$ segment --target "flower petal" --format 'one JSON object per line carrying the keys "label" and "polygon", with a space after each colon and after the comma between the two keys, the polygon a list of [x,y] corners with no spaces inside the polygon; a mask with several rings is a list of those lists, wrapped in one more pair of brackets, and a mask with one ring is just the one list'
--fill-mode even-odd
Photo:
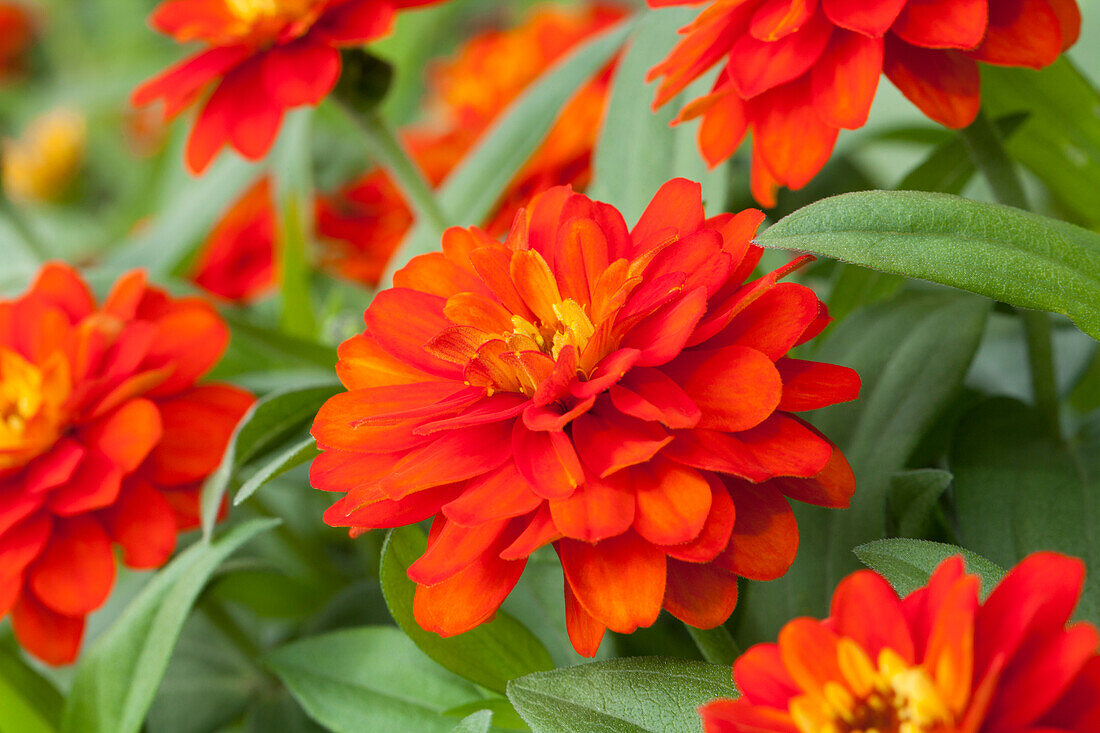
{"label": "flower petal", "polygon": [[566,537],[590,543],[595,543],[627,532],[635,518],[635,495],[626,471],[604,478],[591,474],[586,474],[585,481],[569,496],[563,499],[555,499],[548,502],[555,527]]}
{"label": "flower petal", "polygon": [[36,600],[31,593],[22,593],[12,609],[12,626],[20,645],[29,652],[48,664],[56,666],[70,664],[76,660],[83,635],[85,622],[83,615],[71,616],[59,614]]}
{"label": "flower petal", "polygon": [[685,353],[663,368],[664,372],[680,385],[688,396],[700,409],[702,416],[698,424],[699,428],[733,432],[746,430],[760,424],[775,410],[781,399],[782,381],[771,360],[767,355],[755,349],[737,345],[711,350],[699,350]]}
{"label": "flower petal", "polygon": [[638,628],[653,625],[659,614],[664,595],[666,579],[666,563],[664,554],[631,531],[594,545],[564,538],[557,545],[566,579],[583,608],[599,622],[618,633],[631,633]]}
{"label": "flower petal", "polygon": [[886,75],[905,96],[932,120],[951,128],[962,128],[973,122],[980,108],[980,76],[977,63],[959,52],[947,50],[929,50],[910,45],[893,37],[887,37],[883,68]]}
{"label": "flower petal", "polygon": [[794,560],[798,546],[798,527],[788,502],[777,490],[767,485],[754,485],[735,479],[727,479],[726,484],[736,509],[736,519],[729,544],[726,549],[715,558],[714,563],[729,571],[753,580],[772,580],[785,574]]}
{"label": "flower petal", "polygon": [[79,516],[55,523],[49,544],[28,572],[27,579],[36,596],[54,612],[69,616],[82,616],[98,608],[107,599],[115,577],[115,562],[108,535],[97,520],[88,516]]}
{"label": "flower petal", "polygon": [[738,598],[737,577],[711,564],[688,563],[673,559],[668,560],[668,576],[663,603],[663,607],[684,623],[700,629],[710,629],[719,626],[729,618],[735,608]]}

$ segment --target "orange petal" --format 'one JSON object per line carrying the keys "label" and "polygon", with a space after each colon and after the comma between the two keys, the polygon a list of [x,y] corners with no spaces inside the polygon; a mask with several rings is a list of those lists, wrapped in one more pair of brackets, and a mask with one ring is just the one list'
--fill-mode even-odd
{"label": "orange petal", "polygon": [[1062,21],[1048,0],[1003,0],[989,4],[988,22],[981,44],[967,55],[981,62],[1003,65],[1022,66],[1039,69],[1053,63],[1059,56],[1064,47],[1062,35]]}
{"label": "orange petal", "polygon": [[586,474],[585,481],[569,497],[550,501],[549,506],[554,525],[566,537],[593,543],[619,535],[628,530],[635,517],[635,499],[629,476],[624,472],[602,479],[594,474]]}
{"label": "orange petal", "polygon": [[771,580],[784,575],[794,561],[798,546],[798,526],[788,503],[777,490],[766,485],[754,485],[735,479],[727,479],[726,484],[736,509],[736,519],[728,547],[715,558],[714,562],[729,571],[753,580]]}
{"label": "orange petal", "polygon": [[783,396],[777,409],[790,412],[796,412],[817,409],[838,403],[857,399],[861,384],[859,376],[855,371],[847,367],[817,362],[783,358],[775,363],[783,382]]}
{"label": "orange petal", "polygon": [[538,495],[546,499],[560,499],[568,496],[584,481],[584,471],[570,438],[561,431],[532,431],[525,427],[521,421],[516,421],[512,438],[513,455],[517,468]]}
{"label": "orange petal", "polygon": [[[990,3],[986,0],[919,0],[915,2],[909,2],[899,16],[891,31],[904,41],[910,44],[927,48],[937,48],[972,49],[982,41],[990,14]],[[994,0],[993,6],[999,4]]]}
{"label": "orange petal", "polygon": [[744,699],[754,704],[784,709],[788,708],[790,698],[797,695],[801,692],[786,670],[777,644],[768,643],[754,645],[738,658],[733,667],[733,677]]}
{"label": "orange petal", "polygon": [[518,581],[527,560],[503,560],[490,548],[475,561],[443,582],[430,586],[417,585],[413,607],[415,619],[421,627],[445,637],[456,635],[469,630],[490,619]]}
{"label": "orange petal", "polygon": [[740,477],[753,482],[768,480],[769,474],[759,463],[750,448],[733,435],[711,430],[694,429],[676,432],[674,441],[661,452],[663,456],[692,467]]}
{"label": "orange petal", "polygon": [[601,624],[586,611],[576,598],[569,583],[564,583],[564,589],[567,633],[576,652],[582,656],[590,658],[595,656],[598,650],[606,631],[606,627]]}
{"label": "orange petal", "polygon": [[726,66],[733,87],[742,99],[750,99],[764,92],[803,76],[818,60],[828,43],[834,28],[819,14],[815,14],[797,31],[774,41],[762,41],[748,34],[742,36],[731,48],[729,56],[737,61]]}
{"label": "orange petal", "polygon": [[663,607],[686,624],[700,629],[710,629],[719,626],[727,620],[736,606],[738,595],[737,577],[711,564],[699,564],[670,559],[668,563],[668,574]]}
{"label": "orange petal", "polygon": [[723,482],[713,474],[707,472],[702,474],[709,486],[711,493],[710,508],[704,525],[697,537],[686,543],[661,547],[669,557],[693,563],[711,562],[728,545],[735,522],[736,512],[733,502]]}
{"label": "orange petal", "polygon": [[98,521],[88,516],[79,516],[56,523],[48,546],[28,572],[27,581],[37,597],[54,612],[70,616],[82,616],[98,608],[107,599],[115,578],[115,562],[108,535]]}
{"label": "orange petal", "polygon": [[762,423],[756,427],[738,434],[738,439],[747,446],[761,466],[772,476],[794,476],[807,478],[816,476],[826,467],[833,451],[832,444],[799,419],[780,413],[774,413]]}
{"label": "orange petal", "polygon": [[563,539],[558,546],[565,577],[583,608],[599,622],[616,632],[631,633],[638,628],[652,625],[659,614],[665,590],[666,575],[664,554],[632,532],[593,545],[575,540]]}
{"label": "orange petal", "polygon": [[815,619],[802,617],[792,620],[781,629],[778,636],[778,646],[781,659],[790,677],[799,688],[812,694],[821,695],[825,685],[844,679],[837,660],[838,635],[824,623]]}
{"label": "orange petal", "polygon": [[49,497],[49,508],[55,514],[65,516],[77,515],[109,505],[115,501],[119,493],[123,475],[114,462],[97,451],[88,451],[73,476],[62,486],[52,492]]}
{"label": "orange petal", "polygon": [[434,521],[427,549],[408,569],[408,578],[421,585],[433,585],[451,577],[474,562],[498,540],[510,523],[509,518],[493,520],[476,526],[464,526],[448,521],[441,515],[437,515]]}
{"label": "orange petal", "polygon": [[634,529],[645,539],[657,545],[680,545],[696,539],[706,523],[711,506],[712,492],[709,484],[701,473],[693,469],[667,460],[657,459],[649,464],[631,471],[631,477],[635,482],[637,509],[634,518]]}
{"label": "orange petal", "polygon": [[662,370],[680,385],[703,414],[697,427],[730,432],[746,430],[763,422],[778,406],[782,393],[782,381],[770,358],[761,352],[744,346],[729,346],[721,349],[686,352]]}
{"label": "orange petal", "polygon": [[121,493],[117,502],[104,512],[104,521],[111,538],[122,547],[124,564],[135,569],[147,569],[159,567],[168,560],[176,546],[177,523],[174,511],[162,493],[143,480],[129,482]]}
{"label": "orange petal", "polygon": [[703,207],[701,185],[682,178],[675,178],[662,185],[648,205],[630,234],[636,253],[652,248],[663,231],[671,229],[674,235],[682,237],[697,231],[701,226],[705,218]]}
{"label": "orange petal", "polygon": [[380,347],[377,341],[368,334],[364,333],[353,337],[342,343],[338,349],[337,375],[347,390],[434,381],[431,375],[395,357]]}
{"label": "orange petal", "polygon": [[22,647],[35,656],[48,664],[56,666],[69,664],[75,661],[78,654],[84,630],[85,620],[82,615],[68,616],[56,613],[36,600],[31,593],[23,593],[16,602],[12,610],[12,625],[17,639]]}
{"label": "orange petal", "polygon": [[445,432],[431,442],[410,452],[393,465],[391,473],[381,479],[380,486],[393,499],[400,499],[414,492],[444,484],[461,481],[482,475],[499,467],[509,459],[511,427],[508,423],[492,423],[460,430]]}
{"label": "orange petal", "polygon": [[631,370],[623,379],[621,383],[611,386],[608,395],[616,409],[625,414],[641,420],[658,422],[671,429],[695,428],[701,416],[699,409],[674,381],[658,369],[640,367]]}
{"label": "orange petal", "polygon": [[[848,507],[855,490],[855,477],[849,463],[839,448],[830,443],[832,450],[829,460],[821,471],[811,478],[778,477],[768,481],[769,485],[777,489],[789,498],[819,506],[844,508]],[[807,428],[811,429],[824,439],[820,432],[805,424]]]}
{"label": "orange petal", "polygon": [[860,34],[837,29],[833,35],[828,48],[812,71],[812,88],[814,99],[814,106],[822,120],[833,127],[857,129],[865,124],[875,95],[883,64],[883,42],[881,38],[869,38]]}
{"label": "orange petal", "polygon": [[254,401],[252,394],[234,386],[218,384],[206,384],[192,389],[160,404],[163,437],[151,454],[154,480],[158,484],[172,486],[193,482],[206,477],[218,466],[234,428]]}
{"label": "orange petal", "polygon": [[915,660],[914,644],[897,595],[886,580],[880,575],[867,569],[851,574],[841,581],[834,592],[830,614],[834,631],[857,642],[872,660],[877,660],[881,650],[889,649],[900,655],[906,662],[912,664]]}
{"label": "orange petal", "polygon": [[977,63],[958,52],[946,50],[930,50],[912,46],[892,37],[887,37],[883,71],[894,85],[929,118],[950,128],[962,128],[973,122],[980,108],[980,77]]}
{"label": "orange petal", "polygon": [[822,9],[830,21],[840,27],[871,37],[879,37],[885,34],[895,21],[905,5],[910,0],[821,0]]}
{"label": "orange petal", "polygon": [[154,403],[146,399],[135,399],[126,403],[105,418],[96,422],[84,433],[84,443],[111,459],[124,473],[131,473],[137,469],[160,439],[162,434],[160,413]]}
{"label": "orange petal", "polygon": [[534,491],[532,486],[519,472],[514,461],[507,461],[500,467],[468,482],[460,497],[444,506],[442,510],[448,519],[463,525],[472,526],[498,519],[514,517],[534,511],[543,501]]}
{"label": "orange petal", "polygon": [[425,347],[432,338],[451,324],[443,314],[446,301],[441,297],[406,288],[391,288],[377,294],[364,315],[368,331],[381,347],[402,362],[420,370],[443,377],[457,378],[462,372],[456,365],[442,360],[426,351]]}
{"label": "orange petal", "polygon": [[605,478],[627,467],[647,462],[674,438],[657,424],[636,419],[608,409],[604,414],[598,416],[590,412],[582,415],[572,422],[572,437],[579,456],[586,467],[599,477]]}

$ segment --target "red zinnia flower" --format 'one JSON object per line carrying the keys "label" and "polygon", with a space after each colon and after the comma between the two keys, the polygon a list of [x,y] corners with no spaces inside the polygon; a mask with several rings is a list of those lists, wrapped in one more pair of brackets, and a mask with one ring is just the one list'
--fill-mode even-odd
{"label": "red zinnia flower", "polygon": [[[757,201],[774,206],[777,186],[803,187],[828,161],[840,128],[855,129],[864,125],[882,72],[932,120],[956,129],[972,123],[980,107],[979,63],[1040,68],[1054,62],[1079,36],[1080,16],[1075,0],[728,0],[714,0],[683,32],[687,36],[650,74],[650,78],[664,77],[654,104],[663,105],[706,70],[727,57],[711,94],[693,101],[680,112],[679,121],[702,116],[698,147],[712,166],[731,156],[750,129],[753,133],[752,188]],[[699,4],[700,0],[648,0],[651,6]]]}
{"label": "red zinnia flower", "polygon": [[52,665],[72,662],[79,648],[86,616],[107,600],[116,573],[112,542],[121,546],[123,561],[132,568],[154,568],[164,563],[175,547],[177,533],[197,524],[200,482],[216,468],[233,428],[252,402],[250,394],[229,385],[196,383],[218,360],[228,341],[228,329],[210,305],[196,298],[174,298],[147,284],[143,272],[132,272],[122,278],[98,308],[83,281],[67,265],[47,264],[28,293],[13,301],[0,301],[0,617],[11,611],[15,635],[28,651]]}
{"label": "red zinnia flower", "polygon": [[21,70],[25,56],[31,45],[34,33],[34,27],[27,6],[20,2],[11,2],[0,0],[0,81],[4,80]]}
{"label": "red zinnia flower", "polygon": [[1005,576],[983,604],[978,601],[979,578],[966,574],[960,556],[944,561],[926,584],[900,601],[883,577],[869,571],[856,572],[837,586],[829,619],[795,618],[780,631],[778,643],[752,647],[735,663],[733,675],[742,696],[739,700],[717,700],[700,708],[707,733],[839,733],[877,730],[886,733],[1092,733],[1100,729],[1100,636],[1090,623],[1066,625],[1081,593],[1085,567],[1080,561],[1053,553],[1037,553],[1025,559]]}
{"label": "red zinnia flower", "polygon": [[764,215],[755,210],[704,218],[700,186],[678,178],[664,185],[632,231],[615,209],[559,186],[535,197],[501,244],[477,228],[447,230],[441,252],[416,257],[395,276],[395,288],[379,293],[366,313],[366,332],[342,344],[337,371],[348,391],[330,400],[317,415],[312,432],[324,452],[311,467],[314,487],[346,493],[324,516],[328,523],[361,531],[434,519],[427,552],[408,570],[417,587],[414,612],[421,626],[444,635],[459,634],[490,618],[518,579],[531,552],[553,542],[565,570],[568,631],[578,652],[593,655],[606,628],[625,633],[653,623],[662,607],[695,626],[712,627],[727,619],[736,601],[736,575],[767,580],[784,574],[797,552],[798,532],[787,497],[825,506],[847,506],[855,482],[841,451],[792,413],[856,398],[860,380],[849,368],[787,358],[788,350],[818,334],[830,319],[810,289],[780,280],[809,257],[745,284],[763,252],[749,242]]}
{"label": "red zinnia flower", "polygon": [[166,119],[170,119],[195,102],[207,87],[214,86],[196,121],[187,146],[186,159],[191,172],[201,173],[227,143],[248,159],[258,160],[272,147],[286,109],[318,104],[335,86],[342,66],[337,47],[364,44],[390,32],[397,10],[441,2],[440,0],[164,0],[151,17],[152,26],[180,42],[200,41],[208,47],[142,85],[134,92],[133,103],[139,107],[163,99]]}
{"label": "red zinnia flower", "polygon": [[192,274],[193,281],[210,293],[232,301],[246,302],[261,296],[271,290],[275,284],[274,247],[276,223],[269,178],[264,177],[255,182],[220,220],[201,249]]}

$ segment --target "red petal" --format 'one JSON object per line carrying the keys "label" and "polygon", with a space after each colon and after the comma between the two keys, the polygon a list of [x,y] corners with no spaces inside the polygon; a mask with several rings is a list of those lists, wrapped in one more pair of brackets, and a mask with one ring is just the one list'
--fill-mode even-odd
{"label": "red petal", "polygon": [[981,62],[1012,66],[1022,66],[1039,69],[1053,63],[1059,56],[1063,48],[1062,28],[1060,18],[1047,0],[1000,0],[989,5],[988,23],[981,44],[967,55]]}
{"label": "red petal", "polygon": [[324,403],[314,421],[311,432],[321,446],[357,451],[382,453],[404,450],[426,442],[429,436],[415,435],[412,431],[425,421],[448,417],[479,398],[477,392],[463,388],[458,382],[440,380],[422,383],[404,384],[360,389],[335,395]]}
{"label": "red petal", "polygon": [[455,499],[462,490],[464,484],[449,484],[417,492],[398,501],[386,499],[369,501],[350,495],[332,505],[323,515],[323,521],[331,527],[348,526],[363,529],[391,528],[417,523],[437,514],[445,504]]}
{"label": "red petal", "polygon": [[[41,456],[28,466],[23,475],[21,483],[24,492],[28,494],[39,494],[62,485],[70,480],[85,455],[84,447],[71,438],[62,438],[45,454]],[[0,532],[3,532],[3,522],[0,520]]]}
{"label": "red petal", "polygon": [[524,559],[537,550],[562,538],[562,534],[557,529],[552,520],[548,505],[543,504],[531,517],[526,527],[511,545],[501,551],[500,558],[507,560]]}
{"label": "red petal", "polygon": [[609,396],[615,408],[625,414],[641,420],[659,422],[669,429],[695,428],[701,416],[699,409],[674,381],[658,369],[646,368],[636,368],[623,378],[622,383],[611,386]]}
{"label": "red petal", "polygon": [[777,409],[790,412],[807,411],[857,399],[861,385],[859,375],[851,368],[824,363],[785,358],[775,362],[783,383],[783,395]]}
{"label": "red petal", "polygon": [[527,560],[502,560],[491,549],[464,569],[442,582],[432,586],[417,586],[414,598],[414,617],[422,628],[447,637],[463,633],[490,619],[518,581]]}
{"label": "red petal", "polygon": [[744,101],[731,90],[714,101],[704,114],[697,133],[698,147],[708,165],[714,167],[734,154],[743,141],[748,128],[748,120]]}
{"label": "red petal", "polygon": [[641,467],[631,472],[636,494],[637,508],[634,518],[634,529],[645,539],[657,545],[680,545],[696,539],[704,527],[711,507],[712,491],[705,477],[694,469],[666,460],[657,459],[647,466]]}
{"label": "red petal", "polygon": [[380,485],[389,497],[396,500],[427,488],[460,481],[480,476],[501,466],[509,457],[512,428],[508,423],[493,423],[486,425],[444,433],[433,441],[408,453],[394,465],[390,474],[381,479]]}
{"label": "red petal", "polygon": [[872,37],[881,37],[890,28],[907,2],[912,0],[822,0],[822,8],[830,21],[839,26]]}
{"label": "red petal", "polygon": [[29,593],[22,593],[12,610],[12,626],[20,645],[35,656],[48,664],[56,666],[70,664],[76,660],[79,650],[84,630],[85,619],[81,616],[67,616],[56,613],[40,603]]}
{"label": "red petal", "polygon": [[676,178],[662,184],[630,233],[634,248],[633,254],[647,251],[657,245],[665,232],[670,230],[674,237],[686,236],[697,231],[701,227],[705,217],[703,206],[701,185],[682,178]]}
{"label": "red petal", "polygon": [[801,285],[785,282],[770,288],[737,314],[725,329],[707,342],[708,348],[738,345],[754,349],[765,354],[774,361],[785,355],[795,344],[811,323],[817,318],[819,311],[819,300],[812,290]]}
{"label": "red petal", "polygon": [[470,526],[481,524],[492,520],[519,516],[535,510],[544,501],[534,491],[532,485],[522,477],[513,461],[507,461],[497,469],[468,482],[460,497],[444,506],[441,510],[448,518],[459,524]]}
{"label": "red petal", "polygon": [[[331,6],[314,27],[313,32],[329,42],[340,44],[362,44],[382,37],[388,34],[393,26],[396,15],[393,3],[363,2],[347,2],[341,5]],[[424,2],[403,2],[396,5],[408,5],[425,4]]]}
{"label": "red petal", "polygon": [[569,583],[564,583],[564,589],[567,633],[576,652],[582,656],[591,658],[595,656],[606,631],[606,627],[600,623],[589,614],[584,609],[576,598]]}
{"label": "red petal", "polygon": [[143,364],[144,368],[155,369],[164,366],[172,366],[172,373],[160,386],[150,392],[150,396],[165,396],[174,394],[192,386],[197,379],[212,369],[221,357],[228,343],[229,333],[226,324],[210,304],[196,298],[185,298],[173,302],[169,310],[155,319],[156,330]]}
{"label": "red petal", "polygon": [[715,558],[714,563],[729,571],[753,580],[771,580],[784,575],[798,553],[798,527],[788,502],[777,490],[766,485],[754,485],[734,479],[727,479],[726,484],[736,509],[736,519],[728,547]]}
{"label": "red petal", "polygon": [[632,532],[593,545],[575,540],[564,539],[557,545],[565,576],[582,607],[599,622],[618,633],[631,633],[638,628],[652,625],[659,614],[665,590],[666,572],[665,554]]}
{"label": "red petal", "polygon": [[226,75],[212,97],[226,95],[225,123],[230,143],[244,158],[256,161],[264,157],[273,145],[283,118],[284,106],[267,91],[264,70],[268,53],[255,56]]}
{"label": "red petal", "polygon": [[460,368],[427,352],[424,347],[439,333],[452,325],[443,315],[445,299],[406,288],[393,288],[379,292],[364,315],[368,331],[381,347],[402,362],[432,374],[459,379],[461,373]]}
{"label": "red petal", "polygon": [[[807,74],[797,80],[770,90],[753,101],[751,118],[754,136],[754,156],[760,156],[770,176],[775,178],[777,182],[793,189],[799,189],[810,181],[829,159],[838,135],[838,128],[826,123],[815,108],[811,75]],[[758,191],[758,183],[754,181],[753,190]]]}
{"label": "red petal", "polygon": [[883,42],[881,38],[869,38],[860,34],[841,30],[836,30],[828,48],[814,67],[812,73],[812,88],[815,108],[822,120],[830,126],[857,130],[865,124],[875,95],[883,63]]}
{"label": "red petal", "polygon": [[834,631],[857,642],[873,660],[877,660],[880,650],[891,649],[911,664],[915,661],[914,644],[897,595],[886,580],[878,574],[868,570],[862,570],[848,576],[838,585],[833,596],[830,614]]}
{"label": "red petal", "polygon": [[817,0],[767,0],[753,15],[750,31],[753,36],[762,41],[774,41],[784,37],[800,29],[813,15],[817,7]]}
{"label": "red petal", "polygon": [[85,433],[84,442],[112,460],[124,473],[129,474],[136,470],[160,439],[162,434],[160,414],[155,404],[148,399],[135,399],[126,403],[108,416],[92,425]]}
{"label": "red petal", "polygon": [[627,332],[621,343],[622,347],[639,349],[640,353],[637,362],[638,366],[660,366],[677,357],[681,352],[706,310],[706,288],[697,287],[676,300],[663,306],[642,320]]}
{"label": "red petal", "polygon": [[95,301],[90,291],[75,269],[64,263],[56,262],[48,262],[42,267],[30,289],[34,293],[47,299],[63,310],[74,324],[91,314],[95,307]]}
{"label": "red petal", "polygon": [[673,559],[668,560],[668,574],[663,607],[684,623],[697,628],[706,629],[716,628],[727,620],[735,608],[738,596],[736,576],[712,565],[688,563]]}
{"label": "red petal", "polygon": [[27,581],[37,597],[52,610],[65,615],[76,616],[87,614],[99,607],[107,599],[115,577],[115,563],[108,536],[99,522],[87,515],[57,522],[48,546],[28,572]]}
{"label": "red petal", "polygon": [[310,467],[310,482],[313,487],[323,491],[336,492],[347,492],[377,484],[378,480],[389,473],[393,465],[404,453],[364,453],[326,449],[322,454],[314,459]]}
{"label": "red petal", "polygon": [[[855,490],[855,479],[853,471],[840,449],[830,443],[832,450],[830,457],[824,468],[817,475],[810,478],[778,477],[769,481],[769,485],[777,489],[789,498],[818,506],[844,508],[848,507]],[[826,440],[819,432],[815,430],[819,436]],[[805,425],[812,430],[812,426]]]}
{"label": "red petal", "polygon": [[680,385],[703,414],[697,427],[732,432],[746,430],[763,422],[778,406],[782,392],[782,381],[770,358],[757,350],[742,346],[729,346],[721,349],[686,352],[664,368],[665,373]]}
{"label": "red petal", "polygon": [[1080,10],[1075,0],[1047,0],[1058,19],[1062,43],[1062,51],[1068,50],[1078,41],[1081,28],[1081,17]]}
{"label": "red petal", "polygon": [[955,581],[929,614],[932,623],[926,644],[914,634],[914,641],[925,646],[922,665],[934,675],[937,688],[944,691],[944,701],[956,715],[961,715],[970,703],[974,661],[973,656],[974,622],[978,604],[979,579],[974,576],[966,576]]}
{"label": "red petal", "polygon": [[730,52],[730,61],[726,67],[732,85],[742,99],[750,99],[768,90],[798,78],[810,70],[825,49],[833,30],[832,26],[819,14],[815,14],[805,25],[796,32],[775,41],[761,41],[746,33],[733,46]]}
{"label": "red petal", "polygon": [[797,418],[775,412],[765,421],[753,429],[739,433],[737,437],[750,449],[759,464],[773,476],[793,476],[807,478],[819,474],[826,466],[833,451],[832,444]]}
{"label": "red petal", "polygon": [[190,174],[201,175],[214,159],[229,142],[229,129],[232,104],[231,92],[222,92],[226,85],[223,80],[199,111],[189,136],[185,152],[185,161]]}
{"label": "red petal", "polygon": [[709,562],[728,546],[735,522],[736,512],[735,507],[723,482],[715,474],[705,473],[703,475],[709,486],[711,493],[710,508],[704,525],[697,537],[689,542],[681,544],[666,546],[662,548],[669,557],[693,563]]}
{"label": "red petal", "polygon": [[154,482],[164,486],[175,486],[200,480],[212,473],[219,464],[234,428],[254,401],[252,395],[236,387],[218,384],[205,384],[159,404],[164,435],[151,454]]}
{"label": "red petal", "polygon": [[516,421],[512,438],[512,452],[517,467],[539,496],[546,499],[560,499],[568,496],[585,480],[580,460],[569,437],[560,431],[530,431],[520,421]]}
{"label": "red petal", "polygon": [[635,517],[635,499],[629,476],[624,472],[605,478],[586,473],[585,481],[567,498],[548,502],[555,527],[566,537],[593,543],[619,535],[627,531]]}
{"label": "red petal", "polygon": [[353,337],[342,343],[338,350],[338,361],[336,371],[341,383],[349,390],[433,381],[431,375],[393,356],[379,346],[378,342],[368,334],[364,333]]}
{"label": "red petal", "polygon": [[[510,523],[510,518],[493,520],[474,527],[463,526],[448,521],[441,515],[437,515],[434,521],[427,549],[408,569],[408,577],[419,585],[433,585],[453,576],[473,563],[499,539]],[[436,530],[438,524],[442,529]]]}
{"label": "red petal", "polygon": [[130,483],[123,489],[118,501],[104,512],[104,521],[112,539],[122,547],[124,564],[135,569],[149,569],[161,566],[168,560],[176,546],[177,523],[174,511],[163,494],[144,481],[138,480]]}
{"label": "red petal", "polygon": [[746,731],[769,733],[800,733],[787,710],[753,705],[746,700],[741,699],[733,700],[720,698],[703,705],[699,709],[703,724],[704,733],[726,733]]}
{"label": "red petal", "polygon": [[[21,587],[23,571],[42,551],[50,537],[53,520],[45,513],[41,513],[31,519],[20,523],[12,529],[0,535],[0,585],[11,583]],[[6,605],[0,602],[0,614],[7,611]]]}
{"label": "red petal", "polygon": [[692,467],[741,477],[755,483],[769,479],[769,474],[757,461],[750,448],[732,435],[715,431],[695,429],[688,431],[677,431],[674,441],[661,452],[663,456]]}
{"label": "red petal", "polygon": [[838,635],[824,623],[815,619],[802,617],[792,620],[781,629],[778,636],[778,648],[785,668],[793,681],[803,692],[820,694],[826,684],[835,684],[844,678],[837,660]]}
{"label": "red petal", "polygon": [[910,0],[891,30],[904,41],[913,45],[928,48],[972,49],[980,43],[985,33],[990,10],[988,0]]}
{"label": "red petal", "polygon": [[980,77],[977,63],[958,52],[922,49],[888,36],[884,56],[884,73],[904,95],[934,121],[952,128],[962,128],[972,123],[980,108]]}
{"label": "red petal", "polygon": [[341,70],[341,61],[339,53],[335,48],[311,41],[308,36],[292,43],[275,47],[264,57],[262,75],[265,90],[280,106],[288,108],[306,105],[318,105],[334,87]]}
{"label": "red petal", "polygon": [[113,504],[119,493],[123,476],[114,462],[97,451],[89,451],[82,460],[80,466],[71,479],[62,486],[51,493],[48,506],[53,513],[60,516],[76,515]]}
{"label": "red petal", "polygon": [[159,99],[164,99],[164,119],[170,119],[192,104],[206,86],[252,55],[252,50],[245,45],[213,47],[188,58],[145,82],[135,89],[131,97],[131,103],[138,107],[149,105]]}
{"label": "red petal", "polygon": [[733,672],[734,680],[746,701],[756,705],[787,709],[790,699],[801,692],[786,670],[777,644],[768,643],[752,646],[734,663]]}
{"label": "red petal", "polygon": [[574,444],[584,465],[599,477],[605,478],[627,467],[647,462],[674,438],[655,423],[642,421],[611,410],[599,416],[590,412],[579,417],[573,422],[572,433]]}

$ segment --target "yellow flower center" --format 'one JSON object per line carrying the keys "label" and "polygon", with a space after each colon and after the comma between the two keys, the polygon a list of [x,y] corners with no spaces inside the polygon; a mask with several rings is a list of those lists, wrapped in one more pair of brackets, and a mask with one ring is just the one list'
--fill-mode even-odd
{"label": "yellow flower center", "polygon": [[595,327],[582,305],[572,299],[565,299],[551,306],[556,319],[548,322],[541,323],[541,327],[537,327],[529,321],[517,315],[511,316],[514,329],[511,335],[530,338],[538,345],[539,349],[557,359],[561,351],[568,345],[574,346],[578,355],[582,352],[595,331]]}
{"label": "yellow flower center", "polygon": [[225,0],[227,8],[231,14],[246,24],[251,24],[271,20],[292,20],[305,15],[317,4],[319,0]]}
{"label": "yellow flower center", "polygon": [[51,446],[60,434],[62,419],[62,407],[70,392],[68,363],[60,352],[50,359],[40,368],[29,362],[16,352],[0,347],[0,471],[22,465]]}
{"label": "yellow flower center", "polygon": [[921,666],[909,666],[899,654],[887,648],[881,652],[876,666],[860,645],[847,638],[839,640],[838,662],[845,680],[826,682],[820,692],[803,694],[790,702],[790,713],[800,733],[939,733],[953,730],[954,716],[931,677]]}

